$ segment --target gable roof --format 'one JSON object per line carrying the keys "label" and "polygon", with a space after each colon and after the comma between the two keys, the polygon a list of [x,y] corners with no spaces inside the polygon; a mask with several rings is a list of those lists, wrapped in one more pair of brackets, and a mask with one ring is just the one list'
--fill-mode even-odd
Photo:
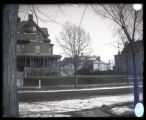
{"label": "gable roof", "polygon": [[44,34],[49,36],[47,28],[40,28],[41,30]]}
{"label": "gable roof", "polygon": [[47,28],[46,27],[44,31],[44,27],[42,30],[32,19],[32,21],[37,28],[42,34],[46,39],[48,36],[49,36]]}
{"label": "gable roof", "polygon": [[35,26],[36,26],[36,28],[40,31],[38,32],[42,33],[42,35],[46,38],[49,36],[47,28],[41,28],[32,20],[26,20],[28,21],[23,21],[19,22],[17,27],[17,31],[21,31],[19,30],[24,26],[32,24]]}

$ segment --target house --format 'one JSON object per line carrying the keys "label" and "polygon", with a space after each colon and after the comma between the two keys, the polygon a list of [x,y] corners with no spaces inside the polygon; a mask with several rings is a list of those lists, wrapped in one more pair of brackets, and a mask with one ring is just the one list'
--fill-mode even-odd
{"label": "house", "polygon": [[107,63],[106,63],[102,61],[96,61],[98,60],[94,61],[93,62],[93,71],[105,71],[112,70],[112,63],[111,65],[110,61]]}
{"label": "house", "polygon": [[36,76],[48,76],[54,74],[58,74],[59,70],[58,62],[61,57],[60,55],[54,55],[53,52],[53,47],[54,45],[52,44],[50,39],[48,38],[49,36],[47,28],[42,28],[40,27],[34,22],[32,13],[31,15],[30,13],[28,16],[28,19],[25,21],[21,21],[21,19],[19,17],[17,24],[17,35],[16,33],[17,41],[17,69],[19,78],[31,76],[31,77]]}
{"label": "house", "polygon": [[[115,62],[114,71],[121,73],[126,73],[124,74],[132,75],[133,71],[132,58],[130,47],[131,44],[127,43],[128,44],[125,44],[124,48],[121,53],[119,53],[113,57],[115,57]],[[133,43],[135,56],[136,72],[137,75],[142,75],[143,73],[143,67],[144,57],[144,53],[143,40],[138,40]]]}
{"label": "house", "polygon": [[60,70],[61,76],[72,76],[73,75],[75,71],[74,70],[73,59],[71,57],[67,57],[63,59],[60,64]]}
{"label": "house", "polygon": [[[78,61],[77,70],[88,69],[88,71],[92,72],[97,71],[103,71],[112,70],[112,65],[109,61],[109,63],[106,63],[100,60],[100,56],[88,56],[81,54],[81,56],[79,56]],[[73,58],[70,57],[66,57],[62,62],[61,67],[61,75],[65,76],[72,75],[75,73],[74,68],[73,62]]]}

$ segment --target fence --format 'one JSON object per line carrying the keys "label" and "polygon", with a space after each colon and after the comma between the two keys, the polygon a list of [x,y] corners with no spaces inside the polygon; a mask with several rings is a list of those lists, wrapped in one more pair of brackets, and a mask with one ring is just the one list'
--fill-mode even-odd
{"label": "fence", "polygon": [[[55,77],[51,76],[53,77],[29,77],[22,79],[24,80],[23,82],[23,86],[25,86],[44,87],[57,86],[64,85],[68,86],[66,85],[74,85],[75,83],[75,77],[73,76],[69,77],[67,76],[61,77],[63,76],[57,77],[59,76]],[[122,75],[99,75],[97,76],[78,76],[78,85],[82,85],[86,84],[84,85],[91,84],[102,84],[119,83],[126,83],[127,81],[126,77],[128,76]]]}

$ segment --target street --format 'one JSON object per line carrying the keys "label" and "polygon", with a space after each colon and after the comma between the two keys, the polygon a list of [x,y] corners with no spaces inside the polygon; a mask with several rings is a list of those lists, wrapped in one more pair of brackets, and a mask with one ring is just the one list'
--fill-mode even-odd
{"label": "street", "polygon": [[[33,91],[18,91],[19,101],[22,102],[36,102],[45,101],[62,100],[69,99],[86,98],[96,96],[108,96],[129,94],[132,93],[133,89],[133,87],[131,86],[120,86],[118,87],[108,87],[98,88],[82,89],[77,89],[61,90],[56,90],[40,91],[37,90]],[[140,92],[142,92],[141,90],[143,89],[140,89]]]}
{"label": "street", "polygon": [[[80,116],[84,116],[89,117],[87,116],[100,117],[107,116],[107,117],[119,115],[123,116],[124,115],[132,115],[133,113],[133,109],[132,109],[134,97],[133,99],[133,86],[131,85],[123,85],[121,86],[108,86],[89,88],[68,89],[46,90],[41,90],[33,89],[35,90],[30,89],[26,90],[20,90],[18,91],[19,99],[19,111],[20,117],[69,117]],[[140,100],[143,101],[142,87],[140,84]],[[101,107],[105,105],[108,106],[115,106],[115,109],[114,107],[109,109],[110,112],[107,111],[107,108],[103,108]],[[119,106],[115,104],[124,104]],[[128,105],[123,105],[126,104]]]}

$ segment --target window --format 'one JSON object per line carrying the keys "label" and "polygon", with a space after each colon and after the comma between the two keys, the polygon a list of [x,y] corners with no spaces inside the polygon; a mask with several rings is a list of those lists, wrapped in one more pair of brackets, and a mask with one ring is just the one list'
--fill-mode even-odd
{"label": "window", "polygon": [[50,56],[52,53],[52,49],[53,48],[49,47],[49,52]]}
{"label": "window", "polygon": [[29,25],[23,27],[24,32],[29,33],[35,33],[36,31],[36,27],[34,26],[29,26],[31,25],[27,26]]}
{"label": "window", "polygon": [[36,32],[36,27],[34,25],[32,28],[33,33],[34,32]]}
{"label": "window", "polygon": [[24,45],[21,46],[23,50],[25,47],[25,45]]}
{"label": "window", "polygon": [[40,46],[35,46],[35,53],[40,53]]}
{"label": "window", "polygon": [[20,45],[17,45],[17,52],[20,53],[21,52],[20,47]]}

